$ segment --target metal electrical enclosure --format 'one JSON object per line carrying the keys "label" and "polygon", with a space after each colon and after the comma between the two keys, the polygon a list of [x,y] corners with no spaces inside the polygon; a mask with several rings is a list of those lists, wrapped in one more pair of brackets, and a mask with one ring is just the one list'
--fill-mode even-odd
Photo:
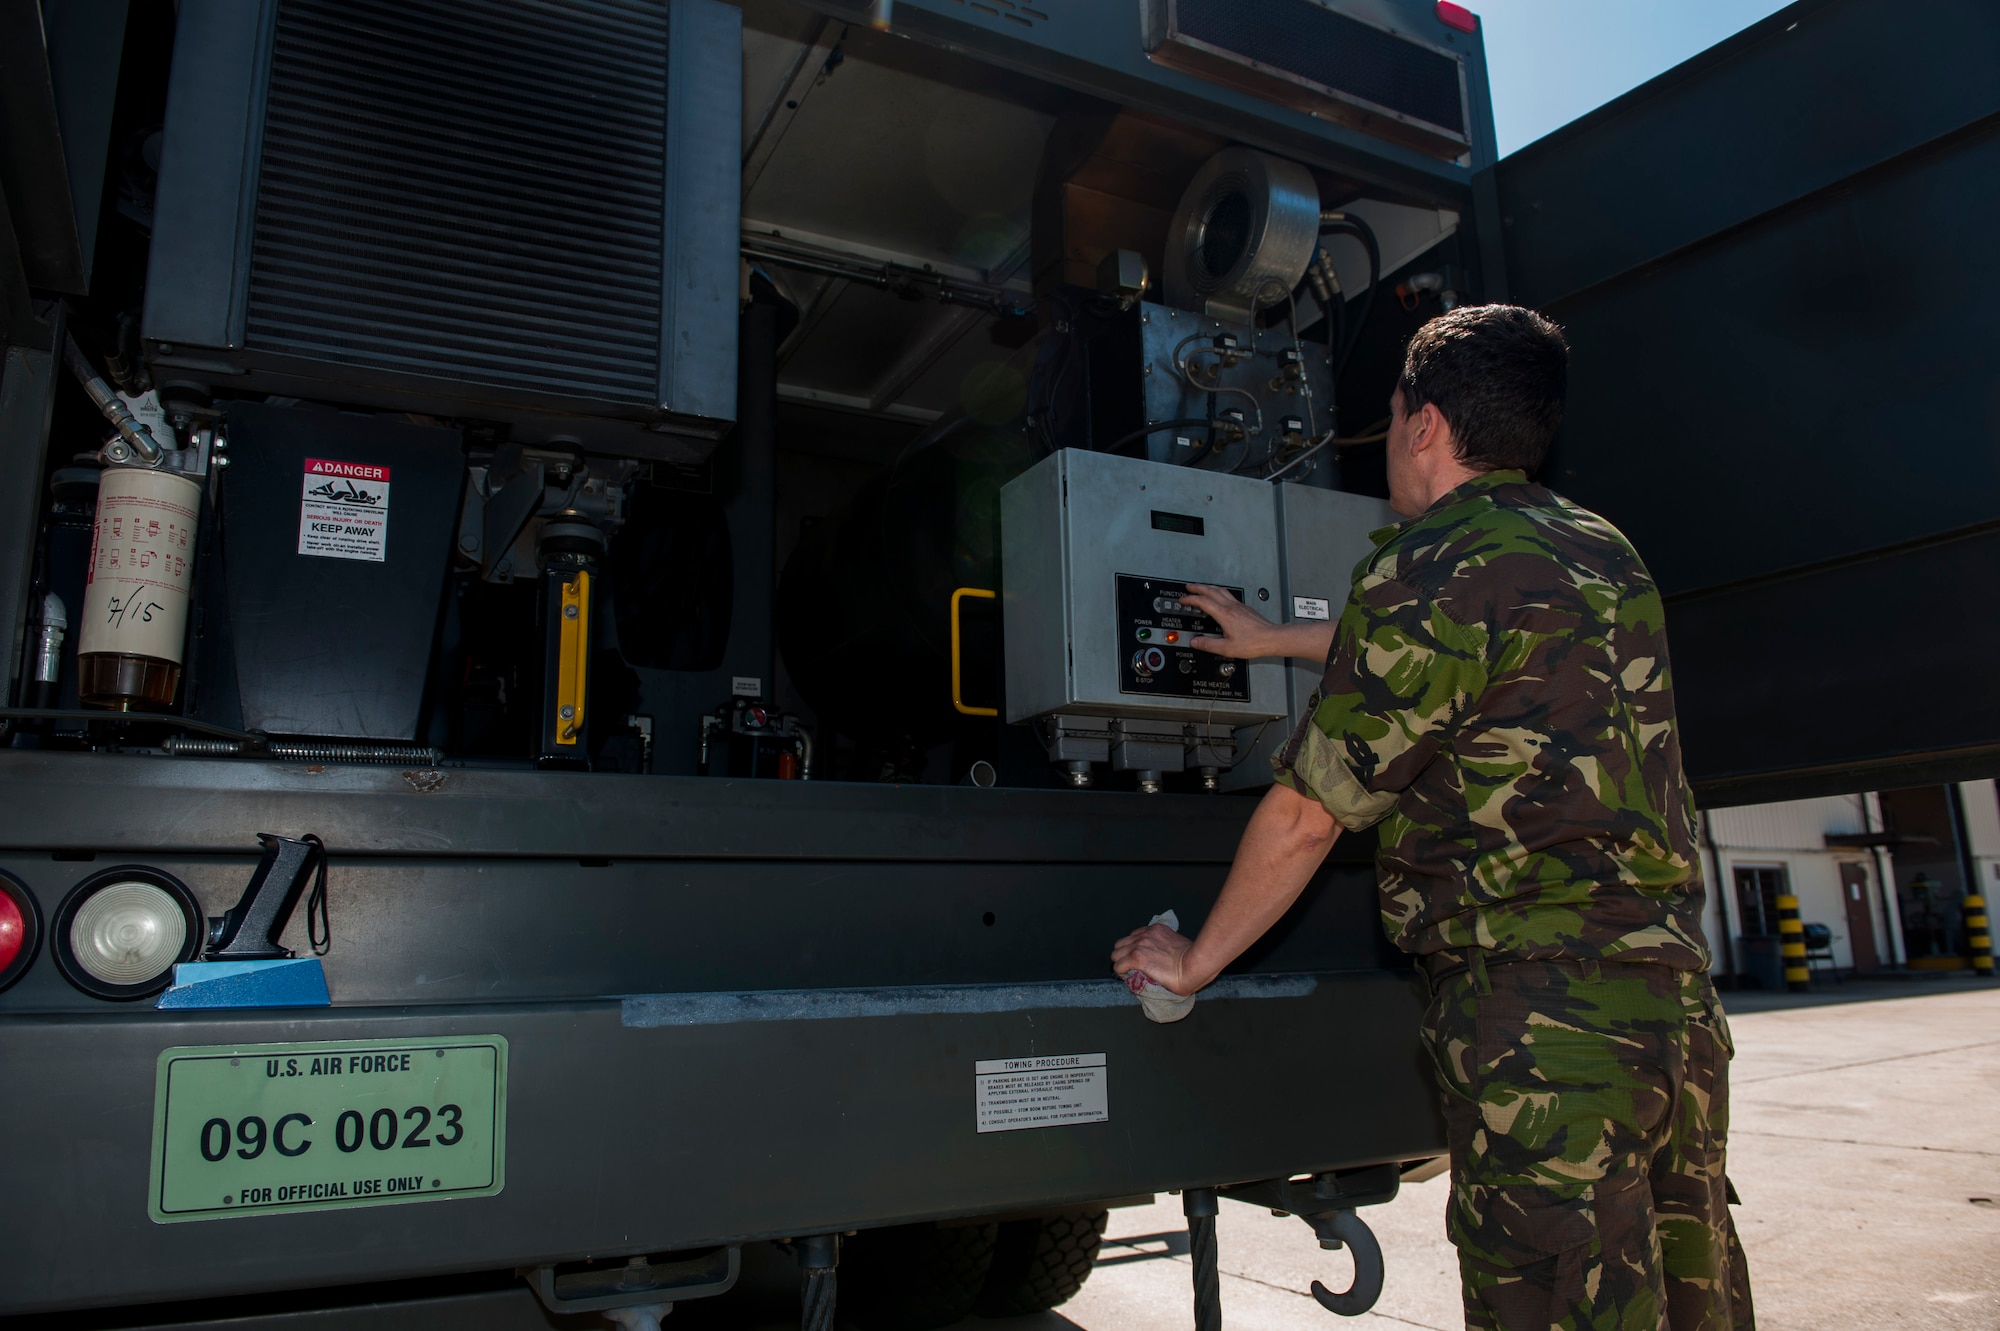
{"label": "metal electrical enclosure", "polygon": [[[1156,600],[1171,601],[1171,589],[1192,581],[1228,587],[1265,613],[1280,584],[1270,486],[1267,482],[1067,448],[1054,454],[1002,489],[1001,512],[1008,721],[1023,721],[1060,712],[1242,723],[1285,715],[1283,669],[1273,661],[1244,662],[1239,674],[1205,680],[1210,691],[1198,692],[1194,672],[1214,668],[1180,644],[1136,637]],[[1130,659],[1150,649],[1160,650],[1166,668],[1134,673]],[[1143,584],[1155,581],[1171,585],[1155,597]],[[1157,688],[1133,675],[1166,676]]]}
{"label": "metal electrical enclosure", "polygon": [[621,0],[589,8],[525,9],[497,1],[191,0],[181,6],[164,135],[144,325],[149,358],[161,373],[235,391],[267,391],[388,408],[510,421],[520,443],[563,437],[622,455],[698,462],[736,416],[741,13],[718,0]]}
{"label": "metal electrical enclosure", "polygon": [[[1271,615],[1282,622],[1338,622],[1358,568],[1374,551],[1372,532],[1401,520],[1385,501],[1366,496],[1293,484],[1271,485],[1281,559],[1281,585]],[[1224,788],[1258,788],[1270,783],[1271,773],[1268,761],[1307,714],[1309,701],[1320,687],[1325,663],[1293,658],[1284,666],[1287,723],[1252,738],[1244,757],[1222,781]]]}

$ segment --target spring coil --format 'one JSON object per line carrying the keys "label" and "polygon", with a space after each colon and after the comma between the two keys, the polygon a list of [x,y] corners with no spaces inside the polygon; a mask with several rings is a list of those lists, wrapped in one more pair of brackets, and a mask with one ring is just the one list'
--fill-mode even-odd
{"label": "spring coil", "polygon": [[234,756],[243,753],[243,744],[239,741],[211,738],[176,736],[167,738],[162,745],[166,752],[175,756]]}
{"label": "spring coil", "polygon": [[177,736],[165,740],[162,747],[173,756],[268,756],[282,760],[319,763],[394,764],[434,767],[440,762],[440,753],[435,748],[415,745],[321,742],[271,741],[262,753],[251,749],[242,741],[199,737]]}
{"label": "spring coil", "polygon": [[273,741],[267,746],[271,756],[285,760],[309,762],[407,764],[434,768],[441,759],[438,750],[430,747],[394,744]]}

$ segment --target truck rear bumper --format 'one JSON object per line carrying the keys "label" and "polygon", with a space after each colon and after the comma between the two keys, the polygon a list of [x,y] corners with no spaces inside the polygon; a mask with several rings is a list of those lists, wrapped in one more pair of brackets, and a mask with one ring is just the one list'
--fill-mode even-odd
{"label": "truck rear bumper", "polygon": [[[1441,1135],[1414,1041],[1420,1001],[1414,983],[1380,972],[1302,976],[1200,1003],[1184,1023],[1156,1027],[1132,1004],[944,1012],[921,993],[909,1014],[844,1016],[839,1002],[803,1017],[676,1024],[672,1000],[172,1015],[15,1016],[0,1024],[0,1113],[15,1148],[0,1209],[0,1246],[15,1274],[0,1286],[0,1312],[170,1300],[510,1267],[1034,1207],[1436,1154]],[[147,1213],[155,1063],[170,1046],[500,1035],[509,1046],[505,1189],[495,1196],[300,1214],[227,1216],[199,1223],[155,1224]],[[975,1061],[1049,1054],[1104,1054],[1107,1082],[1106,1121],[980,1133],[975,1118]]]}

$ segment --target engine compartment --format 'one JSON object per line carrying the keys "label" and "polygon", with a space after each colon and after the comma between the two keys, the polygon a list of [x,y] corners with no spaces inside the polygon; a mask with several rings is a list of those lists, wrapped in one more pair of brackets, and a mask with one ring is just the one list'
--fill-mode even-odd
{"label": "engine compartment", "polygon": [[[907,29],[783,3],[615,5],[593,22],[452,19],[414,45],[401,17],[362,24],[304,0],[284,0],[253,23],[207,5],[135,6],[130,42],[177,47],[170,77],[128,82],[116,110],[117,201],[99,240],[101,281],[72,307],[68,335],[184,474],[203,487],[180,660],[64,627],[110,614],[91,562],[102,470],[142,468],[74,378],[58,391],[28,637],[52,664],[23,682],[15,746],[612,772],[1029,786],[1079,784],[1046,728],[1009,721],[1001,489],[1051,454],[1077,449],[1269,486],[1384,495],[1378,428],[1403,339],[1472,288],[1455,178],[1399,164],[1408,149],[1329,129],[1313,154],[1277,153],[1213,122],[1294,115],[1250,97],[1170,115],[1151,93],[1119,105],[1101,69],[1033,68]],[[505,88],[540,42],[569,74],[600,78],[591,96],[508,103]],[[198,78],[233,42],[249,53],[234,138],[214,134],[225,100]],[[1214,790],[1213,763],[1104,774],[1114,788]],[[1141,53],[1138,29],[1119,38],[1158,78],[1203,86]],[[1296,700],[1268,697],[1258,737]],[[664,193],[632,190],[647,170],[666,172]]]}

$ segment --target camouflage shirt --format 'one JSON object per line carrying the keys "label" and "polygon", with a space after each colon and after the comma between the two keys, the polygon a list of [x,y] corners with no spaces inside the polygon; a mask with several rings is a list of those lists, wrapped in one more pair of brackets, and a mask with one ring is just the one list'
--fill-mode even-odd
{"label": "camouflage shirt", "polygon": [[1313,710],[1274,761],[1278,780],[1320,801],[1347,830],[1380,825],[1379,874],[1385,928],[1400,947],[1416,954],[1472,945],[1520,958],[1612,958],[1700,970],[1708,966],[1691,793],[1683,776],[1659,592],[1637,554],[1616,527],[1511,470],[1469,480],[1417,518],[1372,534],[1378,548],[1358,566]]}

